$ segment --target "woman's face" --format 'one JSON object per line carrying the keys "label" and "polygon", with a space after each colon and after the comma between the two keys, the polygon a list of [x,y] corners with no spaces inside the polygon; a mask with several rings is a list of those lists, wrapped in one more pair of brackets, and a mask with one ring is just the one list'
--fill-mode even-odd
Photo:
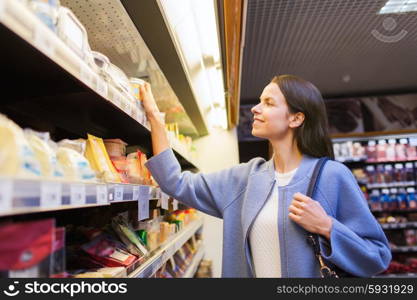
{"label": "woman's face", "polygon": [[287,135],[290,129],[292,120],[286,100],[279,87],[276,83],[269,83],[264,89],[260,97],[260,103],[253,107],[251,110],[254,116],[254,120],[253,124],[252,133],[254,136],[271,140],[280,139]]}

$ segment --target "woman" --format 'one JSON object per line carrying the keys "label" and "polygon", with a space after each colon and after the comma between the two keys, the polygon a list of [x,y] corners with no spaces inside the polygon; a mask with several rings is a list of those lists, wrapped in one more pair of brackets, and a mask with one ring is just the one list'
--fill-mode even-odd
{"label": "woman", "polygon": [[145,110],[150,123],[154,156],[147,162],[147,166],[163,191],[187,205],[224,220],[223,238],[223,277],[320,277],[319,266],[310,244],[306,240],[306,231],[320,234],[320,247],[324,258],[330,266],[334,265],[355,276],[368,277],[385,270],[392,258],[387,240],[381,228],[371,213],[361,191],[349,169],[337,162],[331,160],[325,165],[314,200],[305,196],[312,172],[319,157],[333,157],[332,146],[328,135],[327,118],[324,103],[320,93],[313,84],[295,76],[283,75],[274,78],[263,90],[259,103],[252,110],[254,117],[252,134],[269,140],[274,150],[274,157],[268,161],[257,157],[250,161],[222,171],[208,174],[181,172],[180,166],[170,148],[164,126],[148,84],[141,89]]}

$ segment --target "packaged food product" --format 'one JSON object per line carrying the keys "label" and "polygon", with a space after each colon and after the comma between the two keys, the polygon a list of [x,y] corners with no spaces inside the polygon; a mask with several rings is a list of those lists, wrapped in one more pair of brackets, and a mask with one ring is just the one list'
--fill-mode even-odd
{"label": "packaged food product", "polygon": [[90,165],[88,160],[82,155],[76,151],[72,149],[64,147],[59,147],[56,154],[58,161],[61,166],[64,173],[65,178],[72,180],[86,180],[88,181],[96,179],[95,174]]}
{"label": "packaged food product", "polygon": [[374,140],[370,140],[372,141],[369,141],[367,147],[366,146],[366,151],[367,161],[369,162],[373,162],[377,161],[376,143]]}
{"label": "packaged food product", "polygon": [[126,143],[120,139],[105,139],[104,142],[107,152],[110,157],[116,157],[125,156],[126,152]]}
{"label": "packaged food product", "polygon": [[406,184],[411,185],[415,184],[415,175],[413,167],[413,163],[409,162],[405,164],[406,182]]}
{"label": "packaged food product", "polygon": [[110,78],[116,87],[123,91],[132,96],[131,100],[135,99],[133,97],[132,89],[128,78],[124,72],[114,64],[110,63],[107,72]]}
{"label": "packaged food product", "polygon": [[102,139],[89,134],[88,135],[87,146],[85,155],[89,162],[92,168],[107,182],[113,182],[118,183],[121,181],[119,175],[112,164],[108,155]]}
{"label": "packaged food product", "polygon": [[51,257],[53,250],[53,244],[55,233],[55,219],[45,219],[41,220],[28,222],[22,222],[0,225],[0,240],[5,242],[0,242],[0,277],[15,278],[26,278],[31,277],[46,278],[51,276]]}
{"label": "packaged food product", "polygon": [[377,161],[382,162],[387,161],[387,151],[386,153],[387,147],[386,140],[380,140],[378,141],[377,150]]}
{"label": "packaged food product", "polygon": [[111,156],[110,158],[113,165],[116,170],[120,176],[121,182],[125,183],[129,183],[128,170],[128,166],[127,159],[125,156],[121,156],[115,157],[116,156]]}
{"label": "packaged food product", "polygon": [[126,268],[122,267],[104,267],[106,268],[102,268],[90,270],[86,272],[80,273],[73,276],[75,278],[126,278],[127,276]]}
{"label": "packaged food product", "polygon": [[417,207],[417,200],[416,196],[415,189],[414,187],[410,187],[408,188],[407,189],[407,200],[408,208],[412,209],[416,209]]}
{"label": "packaged food product", "polygon": [[56,28],[58,17],[58,13],[60,5],[60,0],[28,0],[28,6],[43,23],[53,31],[56,32]]}
{"label": "packaged food product", "polygon": [[396,140],[394,139],[389,139],[388,142],[388,144],[386,148],[386,157],[387,161],[395,161],[396,159],[396,150],[395,148],[396,144]]}
{"label": "packaged food product", "polygon": [[62,140],[57,143],[58,147],[62,147],[71,149],[76,151],[80,154],[83,155],[85,154],[86,146],[86,140],[84,139],[79,139],[73,140],[65,139],[63,140]]}
{"label": "packaged food product", "polygon": [[0,174],[5,176],[32,177],[37,177],[41,175],[41,167],[39,162],[36,158],[35,154],[24,135],[23,131],[20,127],[3,115],[0,114]]}
{"label": "packaged food product", "polygon": [[88,41],[87,32],[85,28],[82,24],[70,9],[61,6],[58,12],[57,33],[60,38],[82,59],[90,63],[87,59],[89,58],[92,59],[90,47]]}
{"label": "packaged food product", "polygon": [[63,175],[62,170],[58,164],[56,154],[52,147],[50,145],[51,141],[48,132],[36,132],[29,129],[25,129],[24,132],[26,138],[35,154],[36,158],[40,164],[41,175],[45,177],[62,177]]}
{"label": "packaged food product", "polygon": [[55,236],[53,244],[51,264],[51,277],[60,277],[65,273],[66,269],[65,243],[65,227],[58,227],[60,228],[55,228]]}
{"label": "packaged food product", "polygon": [[402,161],[407,160],[407,154],[408,140],[406,139],[400,139],[400,143],[398,144],[396,144],[396,160],[398,161]]}
{"label": "packaged food product", "polygon": [[409,146],[406,150],[407,154],[407,159],[410,160],[416,160],[417,158],[417,138],[409,138]]}
{"label": "packaged food product", "polygon": [[370,205],[372,210],[375,211],[379,211],[382,209],[382,205],[380,199],[380,194],[378,190],[372,190],[372,192],[370,198]]}
{"label": "packaged food product", "polygon": [[118,234],[118,236],[129,250],[129,252],[141,257],[148,255],[148,251],[142,242],[137,236],[133,230],[119,217],[115,217],[112,221],[112,227],[114,231]]}
{"label": "packaged food product", "polygon": [[131,84],[133,94],[136,99],[140,101],[142,100],[140,96],[140,87],[145,84],[145,81],[141,79],[131,77],[133,78],[129,78],[130,86]]}
{"label": "packaged food product", "polygon": [[102,234],[94,238],[91,242],[89,242],[81,246],[81,249],[95,260],[104,266],[109,267],[118,267],[122,266],[125,267],[129,266],[137,260],[136,256],[124,250],[122,245],[121,247],[118,242],[104,234]]}

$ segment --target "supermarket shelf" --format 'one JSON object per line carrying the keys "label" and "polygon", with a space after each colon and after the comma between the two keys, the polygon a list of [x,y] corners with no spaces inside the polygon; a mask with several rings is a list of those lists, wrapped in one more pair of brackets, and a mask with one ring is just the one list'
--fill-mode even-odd
{"label": "supermarket shelf", "polygon": [[161,268],[163,264],[179,250],[182,246],[186,242],[203,226],[203,219],[201,218],[195,221],[194,221],[183,229],[183,230],[176,234],[176,236],[155,252],[153,256],[143,263],[139,268],[128,275],[129,278],[144,278],[151,277],[157,270]]}
{"label": "supermarket shelf", "polygon": [[[6,75],[2,80],[3,96],[0,105],[0,110],[24,127],[39,127],[55,128],[55,135],[61,138],[72,138],[85,137],[87,132],[103,138],[120,138],[132,145],[141,144],[150,154],[151,150],[150,126],[143,111],[137,106],[131,96],[119,90],[114,86],[105,82],[101,77],[54,33],[45,25],[24,5],[18,1],[10,0],[2,0],[0,14],[0,37],[8,43],[2,50],[0,62]],[[186,153],[174,150],[180,162],[186,169],[199,167],[189,161]]]}
{"label": "supermarket shelf", "polygon": [[68,182],[61,180],[21,179],[0,177],[0,217],[18,215],[30,213],[37,213],[102,206],[120,202],[148,200],[161,194],[159,188],[140,185],[126,184],[81,183],[79,182]]}
{"label": "supermarket shelf", "polygon": [[401,274],[386,274],[374,276],[374,278],[417,278],[417,273],[405,273]]}
{"label": "supermarket shelf", "polygon": [[201,245],[198,250],[196,254],[194,256],[192,261],[190,265],[182,277],[183,278],[193,278],[197,270],[200,263],[204,256],[205,251],[203,245]]}
{"label": "supermarket shelf", "polygon": [[405,187],[403,188],[410,187],[416,187],[416,182],[414,181],[412,182],[400,182],[384,183],[378,184],[380,183],[370,184],[366,184],[368,190],[369,189],[379,189],[394,188],[398,188]]}
{"label": "supermarket shelf", "polygon": [[183,64],[181,57],[180,52],[177,48],[177,43],[174,37],[174,33],[170,31],[166,18],[163,14],[159,1],[148,1],[120,0],[135,26],[154,57],[178,98],[201,137],[208,134],[208,130],[202,107],[201,107],[190,83],[189,75]]}
{"label": "supermarket shelf", "polygon": [[391,161],[372,161],[372,162],[364,160],[348,160],[344,161],[338,161],[340,162],[348,164],[365,164],[369,165],[384,164],[391,164],[402,163],[417,162],[417,160],[409,160]]}
{"label": "supermarket shelf", "polygon": [[393,253],[404,253],[417,252],[417,246],[397,246],[399,247],[392,248],[391,251]]}
{"label": "supermarket shelf", "polygon": [[417,222],[409,222],[405,223],[387,223],[381,224],[381,227],[386,230],[389,229],[400,229],[413,228],[417,228]]}
{"label": "supermarket shelf", "polygon": [[417,209],[398,209],[394,210],[371,210],[372,213],[377,214],[404,214],[413,213],[417,213]]}

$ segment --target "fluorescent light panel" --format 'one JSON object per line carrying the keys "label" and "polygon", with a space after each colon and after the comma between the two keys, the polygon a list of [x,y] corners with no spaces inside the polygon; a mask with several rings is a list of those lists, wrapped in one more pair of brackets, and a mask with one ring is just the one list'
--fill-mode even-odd
{"label": "fluorescent light panel", "polygon": [[377,13],[380,14],[394,14],[398,13],[415,12],[417,11],[417,0],[388,0],[384,7]]}

